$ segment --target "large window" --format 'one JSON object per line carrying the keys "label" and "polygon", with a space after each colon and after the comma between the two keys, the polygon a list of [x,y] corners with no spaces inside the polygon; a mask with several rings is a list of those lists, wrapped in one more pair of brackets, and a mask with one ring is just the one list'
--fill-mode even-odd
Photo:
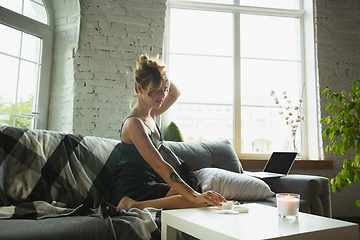
{"label": "large window", "polygon": [[0,0],[0,30],[1,34],[0,43],[0,82],[1,86],[0,93],[0,123],[25,128],[46,128],[47,109],[48,101],[52,46],[52,29],[47,6],[42,0],[22,0],[14,1]]}
{"label": "large window", "polygon": [[[169,66],[169,78],[182,89],[182,95],[166,116],[166,122],[173,121],[179,126],[186,140],[203,140],[228,139],[234,146],[239,156],[252,158],[265,157],[274,151],[294,151],[294,145],[303,158],[318,157],[318,150],[309,148],[308,135],[307,119],[317,118],[316,114],[309,116],[305,100],[316,100],[316,90],[310,93],[305,91],[315,82],[315,71],[306,68],[307,58],[314,59],[313,46],[306,50],[309,45],[305,37],[308,18],[306,9],[312,0],[288,0],[266,1],[259,0],[211,1],[198,2],[186,1],[169,1],[167,28],[166,51],[165,56]],[[311,52],[305,58],[305,51]],[[312,29],[308,33],[314,37]],[[318,138],[315,132],[312,137]],[[310,151],[317,152],[310,155]]]}

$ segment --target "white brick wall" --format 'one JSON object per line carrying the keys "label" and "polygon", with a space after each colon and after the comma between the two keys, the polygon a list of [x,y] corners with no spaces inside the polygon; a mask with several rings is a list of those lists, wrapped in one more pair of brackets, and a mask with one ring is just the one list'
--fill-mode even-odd
{"label": "white brick wall", "polygon": [[48,127],[50,129],[67,132],[72,132],[73,128],[73,116],[74,94],[74,72],[73,49],[77,47],[79,35],[80,17],[80,9],[79,2],[75,0],[52,0],[52,3],[54,11],[55,26],[54,41],[54,57],[51,88],[50,99]]}
{"label": "white brick wall", "polygon": [[[337,91],[343,90],[349,92],[351,88],[351,82],[360,79],[360,1],[350,0],[316,0],[315,21],[317,53],[320,93],[327,87]],[[355,201],[360,198],[359,190],[360,184],[357,183],[345,189],[340,193],[332,194],[333,216],[360,216],[360,209],[356,207]],[[324,159],[334,160],[334,171],[302,171],[308,174],[312,174],[323,175],[332,178],[342,169],[342,162],[344,158],[353,159],[352,153],[342,157],[332,154],[326,154]],[[325,109],[327,102],[324,94],[320,96],[321,110],[321,117],[325,117],[329,114]]]}
{"label": "white brick wall", "polygon": [[322,91],[325,87],[331,87],[337,90],[347,90],[351,88],[351,84],[345,84],[360,79],[360,26],[360,2],[352,0],[317,0],[316,13],[317,45],[318,53],[319,73],[320,87]]}
{"label": "white brick wall", "polygon": [[81,20],[80,39],[76,56],[74,60],[75,81],[74,88],[74,108],[73,131],[80,134],[100,136],[119,139],[119,131],[122,120],[129,111],[129,102],[133,94],[132,73],[138,58],[143,52],[152,55],[162,54],[166,1],[94,1],[80,0],[82,20]]}
{"label": "white brick wall", "polygon": [[49,129],[76,133],[86,135],[93,135],[119,139],[119,130],[121,122],[129,110],[129,103],[133,94],[133,82],[132,72],[136,65],[136,61],[141,54],[157,55],[162,53],[166,5],[166,0],[143,1],[139,0],[128,1],[92,0],[52,0],[55,19],[54,63],[49,116]]}
{"label": "white brick wall", "polygon": [[[139,55],[144,52],[154,56],[162,52],[166,5],[166,0],[52,0],[56,23],[55,47],[49,119],[49,129],[87,135],[91,135],[119,139],[119,130],[122,120],[129,111],[129,102],[133,94],[133,84],[132,73]],[[349,90],[351,82],[360,78],[360,4],[358,0],[315,0],[316,41],[320,92],[326,87],[330,87],[336,90]],[[344,190],[342,194],[332,194],[333,216],[360,216],[360,211],[355,205],[355,199],[360,197],[358,192],[359,184],[356,184]],[[325,159],[334,159],[334,171],[297,171],[293,173],[320,175],[332,178],[342,169],[342,159],[329,153]],[[325,111],[326,99],[320,95],[321,111],[321,117],[328,115]],[[73,57],[73,49],[77,50]]]}

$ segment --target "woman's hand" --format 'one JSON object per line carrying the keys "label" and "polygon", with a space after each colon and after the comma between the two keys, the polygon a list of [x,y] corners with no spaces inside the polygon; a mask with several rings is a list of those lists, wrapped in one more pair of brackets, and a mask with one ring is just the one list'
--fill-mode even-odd
{"label": "woman's hand", "polygon": [[222,204],[223,203],[228,201],[223,197],[223,196],[218,193],[214,191],[207,191],[203,193],[196,196],[195,197],[194,203],[202,207],[210,205],[217,206],[221,206]]}
{"label": "woman's hand", "polygon": [[155,120],[155,118],[163,113],[173,105],[180,96],[181,92],[179,88],[177,88],[175,84],[171,82],[170,85],[168,95],[166,96],[164,101],[159,109],[152,108],[151,115]]}

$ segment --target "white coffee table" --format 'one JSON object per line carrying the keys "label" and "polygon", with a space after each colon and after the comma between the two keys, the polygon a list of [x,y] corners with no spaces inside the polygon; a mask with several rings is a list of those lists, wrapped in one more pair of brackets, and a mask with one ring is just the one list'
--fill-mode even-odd
{"label": "white coffee table", "polygon": [[294,220],[288,220],[280,218],[277,213],[277,208],[258,204],[242,204],[249,208],[249,212],[232,215],[219,213],[216,207],[199,208],[162,211],[161,222],[162,220],[162,240],[168,239],[172,240],[176,239],[176,230],[179,230],[197,238],[206,240],[247,239],[300,239],[315,240],[322,239],[331,240],[329,239],[339,240],[337,239],[359,240],[359,228],[358,224],[333,219],[304,213],[299,213],[298,219]]}

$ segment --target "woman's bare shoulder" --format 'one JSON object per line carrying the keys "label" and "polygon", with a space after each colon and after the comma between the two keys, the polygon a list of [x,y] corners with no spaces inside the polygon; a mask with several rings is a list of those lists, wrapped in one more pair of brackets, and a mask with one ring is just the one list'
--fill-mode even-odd
{"label": "woman's bare shoulder", "polygon": [[141,119],[137,117],[131,117],[133,116],[129,117],[123,122],[121,137],[123,142],[128,143],[133,143],[132,137],[133,138],[137,135],[142,135],[144,132],[144,127]]}

